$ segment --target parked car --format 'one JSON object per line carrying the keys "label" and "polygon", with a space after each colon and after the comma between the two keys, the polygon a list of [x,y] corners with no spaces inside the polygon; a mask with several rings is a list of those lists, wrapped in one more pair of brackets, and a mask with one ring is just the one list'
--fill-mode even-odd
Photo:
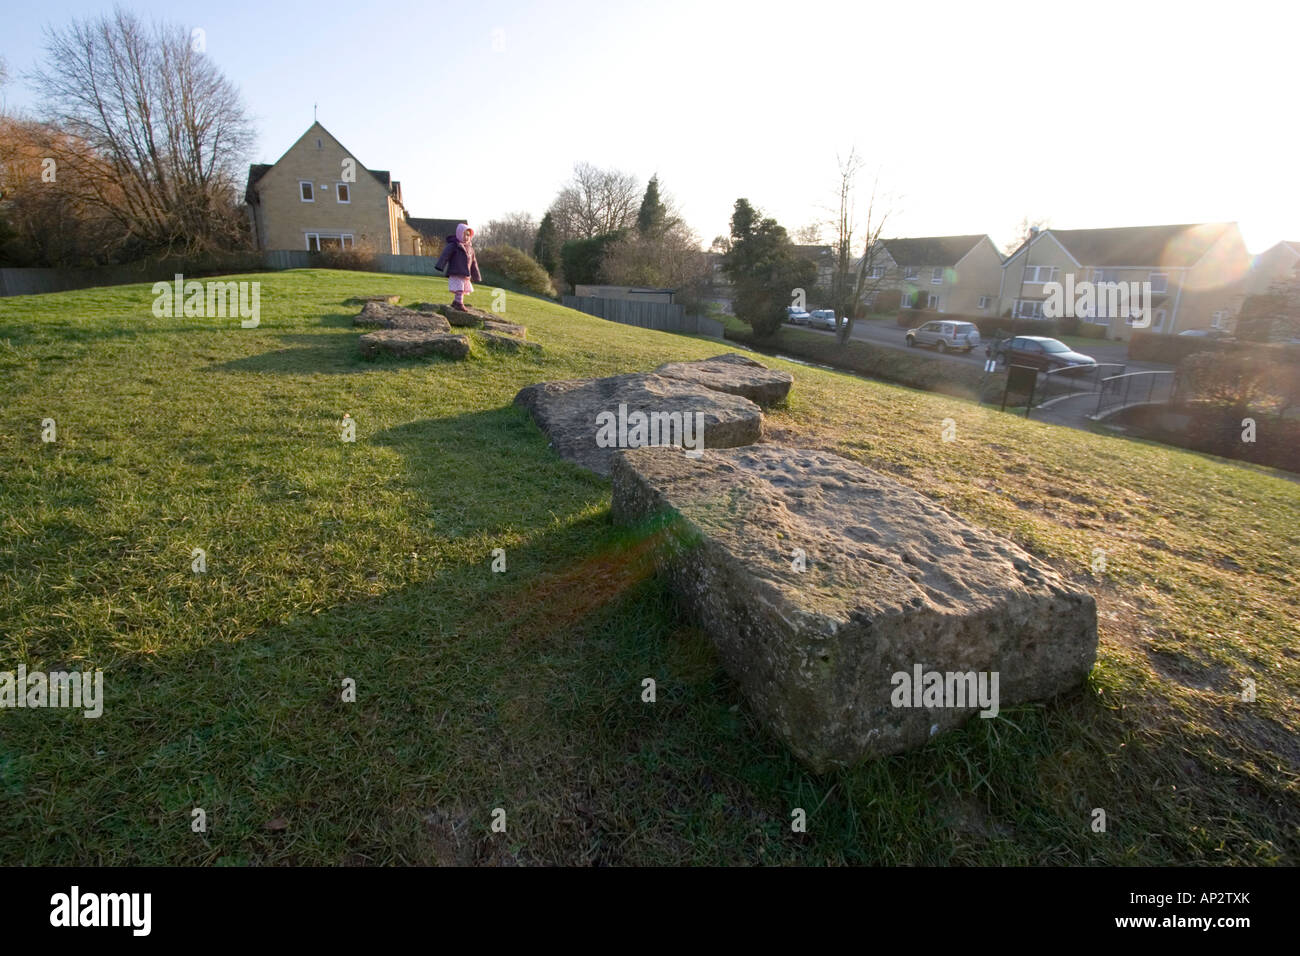
{"label": "parked car", "polygon": [[1020,365],[1034,367],[1044,372],[1070,367],[1096,366],[1097,362],[1090,356],[1073,351],[1070,347],[1056,339],[1036,336],[1017,336],[996,341],[986,350],[989,355],[1009,365]]}
{"label": "parked car", "polygon": [[835,310],[815,310],[810,313],[810,318],[809,323],[811,327],[833,331],[837,331],[838,323]]}
{"label": "parked car", "polygon": [[805,325],[809,324],[811,317],[807,311],[796,309],[793,307],[786,307],[786,321],[792,324],[799,325]]}
{"label": "parked car", "polygon": [[906,333],[906,343],[909,347],[922,346],[933,346],[940,352],[951,350],[971,351],[980,344],[980,333],[974,323],[955,321],[931,321]]}
{"label": "parked car", "polygon": [[1204,337],[1212,340],[1227,341],[1233,341],[1234,337],[1228,331],[1220,329],[1193,329],[1183,331],[1178,333],[1179,336],[1192,337]]}

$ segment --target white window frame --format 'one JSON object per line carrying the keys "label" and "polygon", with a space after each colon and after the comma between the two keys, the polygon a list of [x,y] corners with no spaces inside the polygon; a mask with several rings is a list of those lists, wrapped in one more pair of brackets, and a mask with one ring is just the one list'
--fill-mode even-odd
{"label": "white window frame", "polygon": [[[1043,300],[1021,299],[1016,299],[1013,314],[1013,318],[1034,319],[1043,319],[1042,307]],[[1025,314],[1024,308],[1027,305],[1031,307],[1030,314]]]}
{"label": "white window frame", "polygon": [[932,271],[932,275],[931,284],[942,284],[944,277],[944,267],[934,267]]}
{"label": "white window frame", "polygon": [[[311,181],[299,181],[299,186],[300,202],[314,203],[315,199],[315,184]],[[307,187],[306,193],[309,193],[310,195],[305,194],[303,187]]]}
{"label": "white window frame", "polygon": [[[345,182],[338,182],[336,185],[336,201],[341,204],[350,204],[350,185]],[[340,198],[346,193],[347,198]]]}
{"label": "white window frame", "polygon": [[1098,284],[1105,283],[1116,283],[1120,281],[1120,269],[1111,269],[1099,268],[1094,270],[1094,282]]}
{"label": "white window frame", "polygon": [[[1163,294],[1168,292],[1168,286],[1169,274],[1166,272],[1151,272],[1148,277],[1151,287],[1152,294]],[[1157,284],[1157,276],[1159,279],[1159,284]]]}
{"label": "white window frame", "polygon": [[1211,318],[1211,323],[1210,328],[1218,330],[1222,330],[1226,328],[1226,323],[1228,316],[1227,310],[1219,310],[1214,312]]}
{"label": "white window frame", "polygon": [[978,309],[982,311],[987,311],[991,302],[991,297],[983,294],[979,299]]}
{"label": "white window frame", "polygon": [[904,267],[903,274],[903,279],[915,279],[919,277],[919,267],[910,266],[908,267]]}
{"label": "white window frame", "polygon": [[932,309],[936,311],[940,311],[940,300],[938,295],[934,293],[929,293],[927,301],[927,309]]}
{"label": "white window frame", "polygon": [[[322,252],[321,239],[338,240],[340,249],[355,248],[355,239],[354,234],[348,233],[341,234],[309,232],[305,234],[307,252]],[[313,249],[313,240],[315,246]]]}
{"label": "white window frame", "polygon": [[[1037,265],[1029,265],[1025,267],[1023,281],[1024,284],[1043,284],[1051,281],[1055,281],[1059,273],[1059,267],[1055,266]],[[1046,278],[1040,278],[1046,272]]]}
{"label": "white window frame", "polygon": [[905,291],[901,293],[900,307],[906,309],[914,308],[913,301],[916,297],[918,293],[910,293]]}
{"label": "white window frame", "polygon": [[885,265],[872,265],[869,270],[869,278],[876,279],[884,278],[885,273]]}

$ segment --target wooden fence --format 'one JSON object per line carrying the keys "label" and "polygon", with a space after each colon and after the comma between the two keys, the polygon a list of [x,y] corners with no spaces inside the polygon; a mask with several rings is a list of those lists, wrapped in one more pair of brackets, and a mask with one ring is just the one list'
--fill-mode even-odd
{"label": "wooden fence", "polygon": [[606,298],[565,295],[562,300],[564,306],[622,324],[664,331],[705,335],[720,339],[723,335],[723,324],[719,321],[705,317],[686,314],[683,305]]}

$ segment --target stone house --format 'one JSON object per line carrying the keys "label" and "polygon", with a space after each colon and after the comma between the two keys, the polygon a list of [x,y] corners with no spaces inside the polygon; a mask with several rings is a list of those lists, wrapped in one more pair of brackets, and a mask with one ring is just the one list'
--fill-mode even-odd
{"label": "stone house", "polygon": [[460,220],[412,219],[403,205],[400,182],[392,179],[388,171],[365,168],[318,120],[273,164],[252,164],[245,192],[256,248],[319,251],[360,247],[377,253],[401,255],[440,254],[444,237]]}
{"label": "stone house", "polygon": [[[1004,264],[1000,297],[1001,312],[1020,318],[1044,318],[1045,283],[1081,283],[1151,283],[1151,325],[1147,331],[1171,334],[1193,329],[1229,328],[1243,301],[1251,260],[1236,223],[1193,224],[1069,230],[1047,229],[1036,232],[1008,257]],[[1132,336],[1135,315],[1106,315],[1104,309],[1080,317],[1081,321],[1106,327],[1106,338],[1125,341]]]}
{"label": "stone house", "polygon": [[886,290],[899,293],[901,308],[914,307],[961,315],[995,315],[1002,275],[1002,256],[988,235],[880,239],[869,253],[868,280],[877,290],[868,294],[866,305],[871,309]]}

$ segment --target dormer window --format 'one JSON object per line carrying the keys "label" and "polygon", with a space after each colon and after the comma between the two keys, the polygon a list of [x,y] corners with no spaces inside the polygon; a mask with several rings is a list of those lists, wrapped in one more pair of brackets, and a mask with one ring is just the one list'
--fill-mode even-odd
{"label": "dormer window", "polygon": [[302,202],[314,202],[314,190],[313,183],[309,181],[300,181],[300,198]]}

